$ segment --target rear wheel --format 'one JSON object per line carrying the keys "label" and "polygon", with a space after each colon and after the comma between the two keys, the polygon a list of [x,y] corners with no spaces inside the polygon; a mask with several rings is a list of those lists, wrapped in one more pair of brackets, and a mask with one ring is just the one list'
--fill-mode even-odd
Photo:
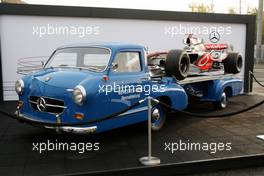
{"label": "rear wheel", "polygon": [[234,73],[232,74],[240,73],[241,69],[242,69],[243,63],[242,56],[238,53],[234,52],[230,52],[229,54],[228,52],[228,55],[225,60],[223,60],[225,72],[228,73]]}
{"label": "rear wheel", "polygon": [[216,109],[225,109],[227,107],[228,103],[227,96],[226,92],[223,92],[221,95],[220,101],[214,102],[214,105]]}
{"label": "rear wheel", "polygon": [[168,76],[175,76],[177,80],[182,80],[186,78],[189,70],[190,64],[190,59],[187,53],[182,50],[170,50],[168,54],[166,59],[165,66],[165,71]]}

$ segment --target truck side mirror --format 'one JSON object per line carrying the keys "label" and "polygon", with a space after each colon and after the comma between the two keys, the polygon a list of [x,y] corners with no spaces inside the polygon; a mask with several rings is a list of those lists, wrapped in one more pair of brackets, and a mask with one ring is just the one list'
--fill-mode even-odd
{"label": "truck side mirror", "polygon": [[41,61],[41,67],[43,68],[45,64],[44,61]]}
{"label": "truck side mirror", "polygon": [[118,64],[114,62],[112,64],[112,70],[116,71],[118,67]]}

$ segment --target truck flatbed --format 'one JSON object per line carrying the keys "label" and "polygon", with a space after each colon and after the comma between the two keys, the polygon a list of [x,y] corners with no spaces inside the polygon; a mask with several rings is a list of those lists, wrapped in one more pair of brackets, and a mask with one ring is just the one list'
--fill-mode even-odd
{"label": "truck flatbed", "polygon": [[186,78],[183,80],[176,82],[180,84],[185,84],[201,82],[213,80],[225,79],[234,78],[240,78],[240,75],[238,74],[217,74],[213,75],[200,75],[190,76]]}

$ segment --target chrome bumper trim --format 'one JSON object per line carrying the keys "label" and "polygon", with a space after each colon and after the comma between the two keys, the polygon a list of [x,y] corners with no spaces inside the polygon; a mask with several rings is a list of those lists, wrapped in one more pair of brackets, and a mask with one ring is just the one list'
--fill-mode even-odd
{"label": "chrome bumper trim", "polygon": [[85,127],[67,127],[69,126],[61,127],[53,127],[43,126],[46,128],[57,130],[69,133],[78,134],[89,134],[93,133],[97,130],[97,126]]}
{"label": "chrome bumper trim", "polygon": [[[87,134],[96,132],[97,128],[97,126],[83,127],[75,127],[67,126],[59,127],[43,126],[44,128],[49,129],[54,129],[54,130],[66,132],[76,134]],[[20,113],[17,111],[16,110],[15,115],[17,115],[19,117],[27,119],[33,121],[40,122],[38,121],[33,119]]]}

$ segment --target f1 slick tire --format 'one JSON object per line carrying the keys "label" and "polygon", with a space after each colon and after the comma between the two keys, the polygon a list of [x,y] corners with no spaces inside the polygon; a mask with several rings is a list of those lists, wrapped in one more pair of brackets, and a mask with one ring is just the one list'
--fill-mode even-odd
{"label": "f1 slick tire", "polygon": [[167,56],[165,64],[165,72],[167,76],[175,76],[177,80],[182,80],[186,78],[189,70],[190,64],[190,59],[188,54],[182,50],[170,50]]}
{"label": "f1 slick tire", "polygon": [[223,60],[225,72],[228,73],[237,74],[235,73],[240,73],[241,70],[243,65],[243,61],[242,57],[239,53],[235,52],[232,52],[228,53],[228,55],[225,60]]}

